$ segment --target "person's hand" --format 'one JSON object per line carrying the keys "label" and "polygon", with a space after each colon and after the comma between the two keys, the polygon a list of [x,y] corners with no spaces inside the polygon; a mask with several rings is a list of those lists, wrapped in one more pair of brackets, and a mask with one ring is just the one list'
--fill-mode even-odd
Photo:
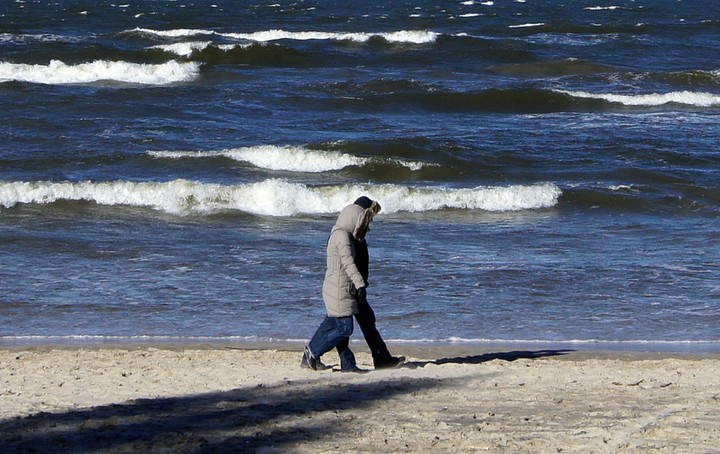
{"label": "person's hand", "polygon": [[356,298],[359,300],[365,300],[367,297],[367,292],[366,287],[361,287],[357,289],[356,294]]}

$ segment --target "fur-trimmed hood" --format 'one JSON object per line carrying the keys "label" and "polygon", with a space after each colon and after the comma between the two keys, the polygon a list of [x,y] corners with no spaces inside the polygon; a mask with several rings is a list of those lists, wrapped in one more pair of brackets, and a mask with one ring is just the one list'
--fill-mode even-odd
{"label": "fur-trimmed hood", "polygon": [[369,224],[373,221],[374,217],[381,209],[380,204],[376,201],[372,201],[372,202],[369,208],[363,210],[357,220],[356,225],[353,231],[353,235],[358,241],[362,241],[365,237],[369,229]]}
{"label": "fur-trimmed hood", "polygon": [[361,206],[357,204],[352,204],[345,207],[339,215],[332,231],[339,230],[345,231],[353,236],[356,240],[361,241],[365,238],[370,224],[374,217],[382,208],[377,201],[371,201],[369,208],[365,209]]}

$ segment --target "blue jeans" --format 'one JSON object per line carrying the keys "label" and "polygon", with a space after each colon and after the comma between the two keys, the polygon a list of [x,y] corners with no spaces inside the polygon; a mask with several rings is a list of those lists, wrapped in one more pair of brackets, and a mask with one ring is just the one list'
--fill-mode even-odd
{"label": "blue jeans", "polygon": [[[347,346],[349,339],[353,332],[353,317],[332,317],[326,316],[316,331],[309,343],[308,346],[313,356],[318,359],[324,354],[340,345]],[[355,368],[356,364],[355,356],[349,348],[346,347],[338,350],[341,362],[341,370],[349,370]]]}

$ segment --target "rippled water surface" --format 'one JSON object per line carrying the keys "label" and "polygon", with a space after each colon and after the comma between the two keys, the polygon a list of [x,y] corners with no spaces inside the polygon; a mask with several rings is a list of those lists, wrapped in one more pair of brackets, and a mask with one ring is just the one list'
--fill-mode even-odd
{"label": "rippled water surface", "polygon": [[720,14],[701,1],[575,1],[339,2],[311,1],[258,4],[223,1],[53,2],[38,0],[0,5],[0,246],[0,343],[59,341],[152,340],[305,340],[324,314],[320,296],[326,239],[339,209],[365,193],[383,205],[369,238],[372,258],[370,298],[385,336],[392,341],[565,343],[717,351],[720,344],[719,211]]}

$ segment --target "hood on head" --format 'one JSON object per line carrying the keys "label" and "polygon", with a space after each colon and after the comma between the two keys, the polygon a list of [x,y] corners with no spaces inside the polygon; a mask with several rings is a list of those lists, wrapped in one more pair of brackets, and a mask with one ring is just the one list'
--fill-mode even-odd
{"label": "hood on head", "polygon": [[378,202],[374,201],[370,201],[370,206],[366,209],[359,204],[354,203],[345,207],[338,216],[334,229],[341,229],[351,234],[357,240],[363,240],[369,228],[370,223],[381,208]]}
{"label": "hood on head", "polygon": [[341,229],[351,234],[354,232],[358,219],[364,211],[363,208],[358,205],[351,204],[345,207],[339,214],[335,224],[335,229]]}
{"label": "hood on head", "polygon": [[354,204],[361,206],[363,209],[367,209],[371,207],[373,202],[369,197],[365,196],[361,196],[354,201]]}

